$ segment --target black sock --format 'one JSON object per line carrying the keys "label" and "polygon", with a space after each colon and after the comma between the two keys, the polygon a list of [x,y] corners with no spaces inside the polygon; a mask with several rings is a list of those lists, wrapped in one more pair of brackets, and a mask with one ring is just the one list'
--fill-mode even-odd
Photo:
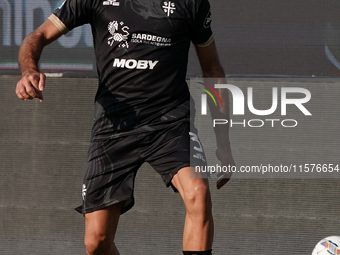
{"label": "black sock", "polygon": [[183,255],[212,255],[212,250],[208,250],[206,251],[183,251]]}

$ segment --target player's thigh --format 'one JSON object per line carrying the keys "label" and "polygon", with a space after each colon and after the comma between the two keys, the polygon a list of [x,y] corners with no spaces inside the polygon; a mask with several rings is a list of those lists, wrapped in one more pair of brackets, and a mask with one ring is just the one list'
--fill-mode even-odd
{"label": "player's thigh", "polygon": [[[173,184],[172,180],[179,170],[192,166],[198,167],[199,168],[206,165],[206,161],[203,148],[202,147],[197,134],[197,130],[193,127],[189,121],[182,121],[168,127],[168,128],[152,135],[152,146],[148,146],[143,150],[143,154],[147,155],[146,160],[161,176],[167,187]],[[196,174],[192,171],[193,177],[200,176],[202,172],[198,171]],[[181,178],[186,178],[186,174],[180,174]],[[184,171],[189,174],[189,178],[190,176],[189,172]]]}
{"label": "player's thigh", "polygon": [[124,201],[119,203],[112,205],[106,208],[89,213],[85,213],[85,243],[90,243],[94,241],[101,241],[101,239],[113,240],[116,232],[120,215],[124,205]]}

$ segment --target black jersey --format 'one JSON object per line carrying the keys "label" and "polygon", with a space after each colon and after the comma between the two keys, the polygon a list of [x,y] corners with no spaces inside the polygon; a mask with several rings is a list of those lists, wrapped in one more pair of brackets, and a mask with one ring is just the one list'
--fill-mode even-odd
{"label": "black jersey", "polygon": [[189,91],[185,80],[188,60],[188,53],[191,40],[194,44],[203,45],[209,43],[212,39],[210,6],[208,0],[67,0],[48,18],[64,33],[76,27],[87,23],[91,25],[93,36],[99,82],[98,90],[95,99],[95,121],[92,135],[97,138],[116,136],[134,130],[143,130],[143,127],[151,128],[165,122],[169,119],[163,115],[174,110],[176,113],[170,114],[175,120],[188,114],[189,107],[185,106],[176,111],[175,110],[190,98]]}

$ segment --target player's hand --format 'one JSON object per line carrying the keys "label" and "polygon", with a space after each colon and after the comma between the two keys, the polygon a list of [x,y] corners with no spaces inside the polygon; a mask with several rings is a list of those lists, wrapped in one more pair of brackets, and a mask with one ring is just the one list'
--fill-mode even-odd
{"label": "player's hand", "polygon": [[[231,167],[235,166],[235,162],[233,158],[230,146],[226,146],[223,148],[219,147],[218,149],[217,147],[216,154],[217,158],[221,161],[221,165],[224,166],[228,167],[228,169],[231,169]],[[232,174],[231,170],[230,172],[222,172],[218,173],[218,179],[216,183],[217,190],[218,189],[219,189],[225,185],[231,178]]]}
{"label": "player's hand", "polygon": [[36,71],[32,71],[27,73],[23,75],[19,82],[17,84],[16,89],[16,93],[19,98],[26,101],[28,99],[33,100],[31,99],[38,98],[41,102],[43,101],[43,97],[42,92],[44,90],[46,77],[43,73],[40,73]]}

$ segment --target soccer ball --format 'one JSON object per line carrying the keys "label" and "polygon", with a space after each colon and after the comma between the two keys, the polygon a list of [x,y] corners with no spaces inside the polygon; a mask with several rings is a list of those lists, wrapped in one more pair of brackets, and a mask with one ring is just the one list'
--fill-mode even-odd
{"label": "soccer ball", "polygon": [[338,236],[331,236],[323,239],[319,242],[318,242],[313,251],[311,255],[340,255],[340,237]]}

